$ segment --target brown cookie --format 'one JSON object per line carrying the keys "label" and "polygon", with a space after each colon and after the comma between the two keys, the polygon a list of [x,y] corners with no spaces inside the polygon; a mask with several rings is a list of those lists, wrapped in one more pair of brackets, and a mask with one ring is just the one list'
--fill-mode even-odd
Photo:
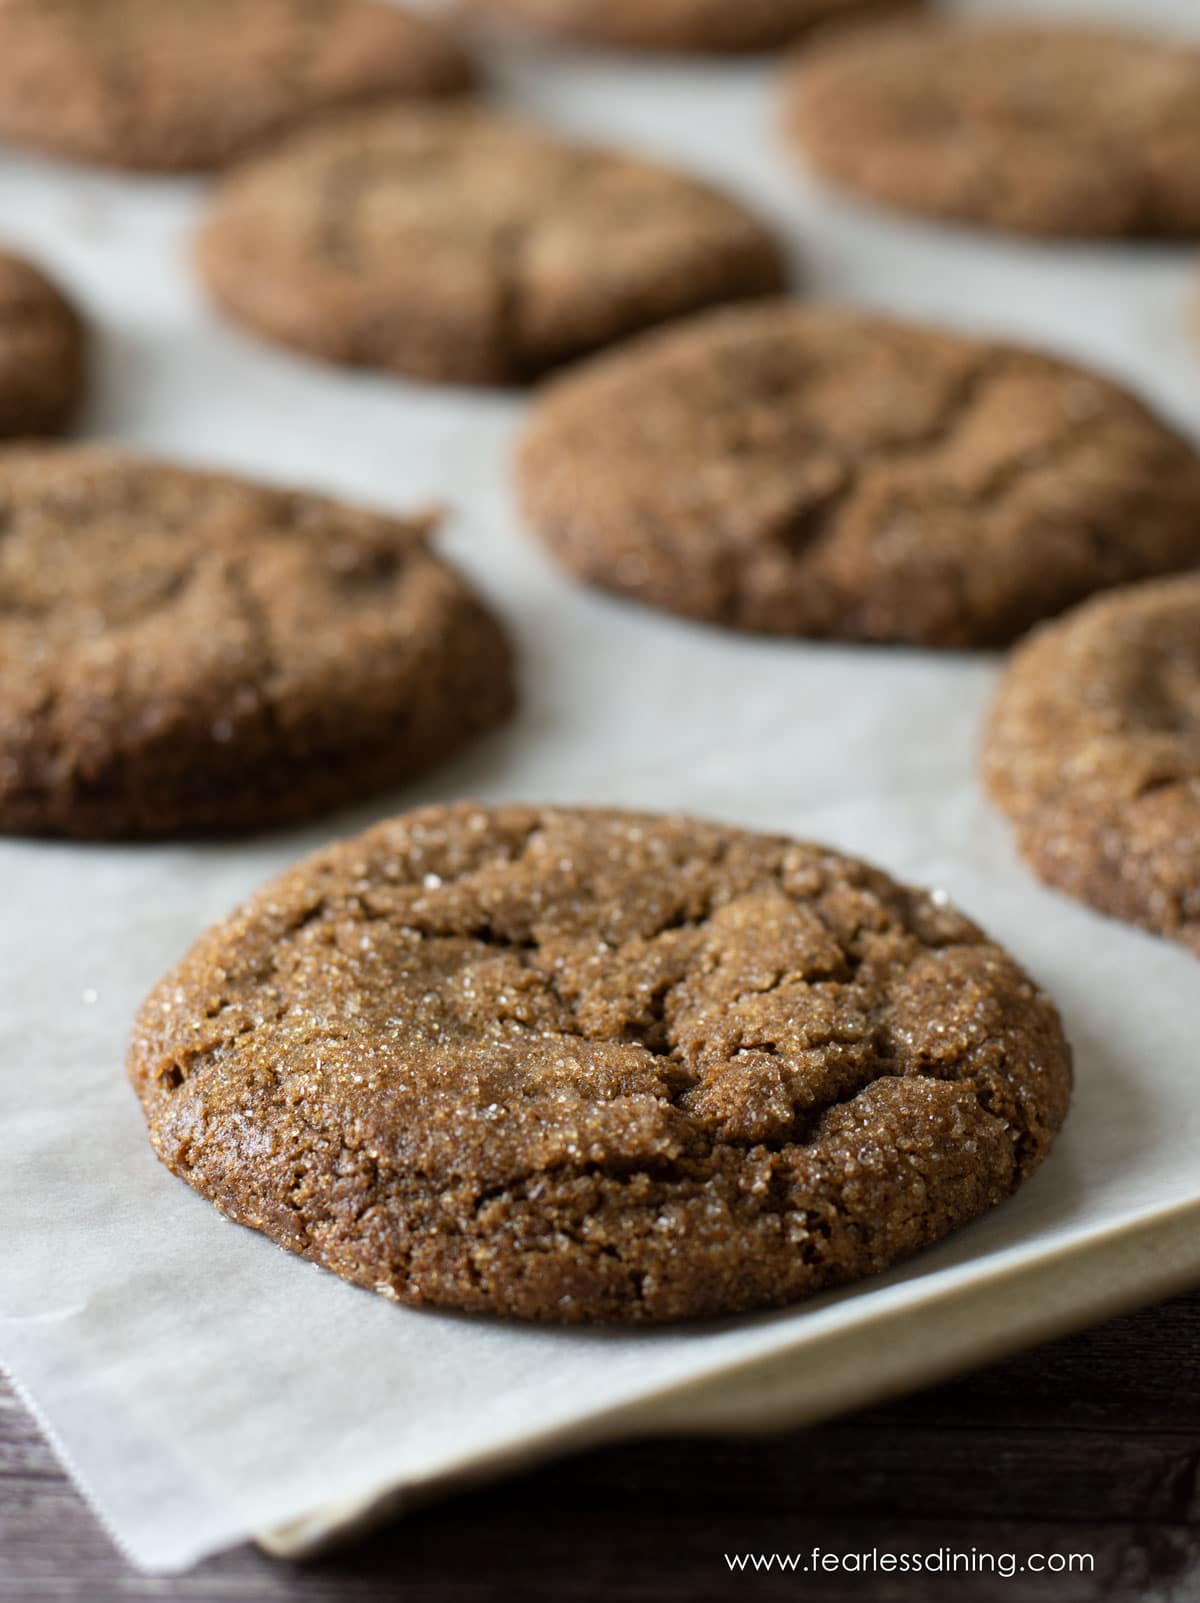
{"label": "brown cookie", "polygon": [[265,138],[334,107],[388,95],[427,96],[461,92],[472,82],[471,66],[448,30],[434,18],[370,0],[104,0],[6,0],[0,7],[0,137],[62,156],[143,170],[207,169],[220,165]]}
{"label": "brown cookie", "polygon": [[620,48],[717,53],[752,52],[780,47],[827,24],[889,14],[921,4],[924,0],[458,0],[461,11],[510,23],[550,37]]}
{"label": "brown cookie", "polygon": [[294,820],[395,783],[439,762],[508,713],[513,695],[509,651],[499,627],[457,573],[429,550],[429,519],[396,520],[324,498],[151,463],[97,449],[20,448],[0,455],[0,831],[90,837],[147,837],[256,828]]}
{"label": "brown cookie", "polygon": [[22,258],[0,249],[0,437],[55,435],[67,427],[81,400],[85,378],[85,336],[82,321],[61,290],[39,268]]}
{"label": "brown cookie", "polygon": [[874,201],[935,217],[1042,236],[1200,236],[1200,50],[1186,44],[1097,29],[1027,25],[972,25],[917,20],[829,41],[797,60],[786,82],[786,119],[790,135],[818,173]]}
{"label": "brown cookie", "polygon": [[992,710],[983,757],[984,778],[991,795],[1016,826],[1019,849],[1040,878],[1103,911],[1185,943],[1200,957],[1200,574],[1130,588],[1093,601],[1026,641],[1009,663]]}
{"label": "brown cookie", "polygon": [[1030,351],[830,308],[777,302],[702,317],[594,362],[549,386],[535,408],[518,456],[520,486],[531,523],[565,566],[585,581],[688,616],[769,633],[954,647],[999,645],[1097,589],[1200,563],[1200,457],[1132,397],[1090,372]]}
{"label": "brown cookie", "polygon": [[705,305],[776,291],[786,276],[781,254],[767,231],[736,203],[685,176],[641,160],[583,147],[474,107],[397,107],[351,115],[300,135],[229,178],[199,244],[200,268],[215,297],[233,315],[263,334],[332,361],[373,366],[431,380],[490,383],[521,380],[568,357]]}
{"label": "brown cookie", "polygon": [[128,1062],[159,1158],[231,1218],[393,1300],[547,1320],[664,1321],[779,1305],[883,1269],[1005,1199],[1042,1160],[1066,1114],[1071,1056],[1055,1008],[1008,956],[944,901],[824,848],[683,819],[588,810],[455,806],[406,814],[299,864],[206,935],[145,1002]]}

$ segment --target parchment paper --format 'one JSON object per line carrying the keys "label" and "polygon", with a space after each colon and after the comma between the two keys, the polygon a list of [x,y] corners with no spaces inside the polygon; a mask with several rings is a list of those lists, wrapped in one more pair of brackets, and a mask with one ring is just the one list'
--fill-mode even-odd
{"label": "parchment paper", "polygon": [[[99,326],[97,386],[87,428],[165,455],[308,483],[388,506],[452,502],[446,543],[509,618],[523,655],[524,705],[518,723],[427,783],[310,828],[232,845],[107,848],[0,842],[0,1121],[0,1354],[120,1543],[141,1566],[174,1569],[256,1532],[327,1527],[333,1512],[588,1434],[657,1423],[762,1422],[745,1366],[767,1358],[766,1380],[812,1410],[861,1395],[837,1354],[876,1352],[889,1384],[916,1383],[939,1351],[986,1356],[997,1338],[980,1292],[1040,1266],[1048,1319],[1070,1319],[1071,1266],[1089,1263],[1090,1306],[1109,1266],[1115,1295],[1149,1294],[1189,1256],[1186,1205],[1200,1201],[1199,967],[1188,955],[1035,887],[972,776],[980,716],[997,668],[993,659],[849,650],[745,639],[653,615],[573,589],[520,531],[506,485],[506,458],[521,400],[337,373],[255,345],[207,312],[187,270],[187,243],[204,195],[199,183],[107,177],[5,153],[0,159],[0,234],[41,254],[76,291]],[[1017,953],[1060,1002],[1079,1056],[1077,1104],[1054,1158],[1013,1202],[896,1273],[791,1312],[666,1333],[533,1329],[400,1309],[349,1287],[225,1221],[154,1162],[121,1067],[131,1018],[145,990],[211,920],[301,852],[406,804],[465,795],[677,808],[824,839],[949,893]],[[1195,263],[1186,249],[1045,248],[907,223],[822,194],[799,178],[773,142],[770,71],[760,64],[654,64],[508,52],[499,57],[502,91],[532,114],[664,154],[740,189],[787,233],[812,291],[1041,341],[1127,377],[1184,425],[1200,432],[1200,352],[1187,331]],[[1117,15],[1200,34],[1192,0],[1060,4],[1042,10]]]}

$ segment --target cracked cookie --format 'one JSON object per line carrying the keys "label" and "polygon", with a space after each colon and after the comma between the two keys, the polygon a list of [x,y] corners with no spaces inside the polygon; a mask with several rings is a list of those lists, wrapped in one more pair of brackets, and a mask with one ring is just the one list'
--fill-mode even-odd
{"label": "cracked cookie", "polygon": [[433,96],[461,92],[472,85],[472,68],[448,29],[433,17],[366,0],[104,0],[6,0],[0,7],[0,138],[71,158],[142,170],[206,169],[223,164],[263,139],[332,108],[387,95]]}
{"label": "cracked cookie", "polygon": [[460,9],[484,17],[492,17],[547,36],[617,48],[718,53],[754,52],[780,47],[827,24],[893,13],[921,4],[924,0],[739,0],[731,5],[730,0],[460,0]]}
{"label": "cracked cookie", "polygon": [[82,321],[61,290],[42,270],[23,258],[0,249],[0,437],[57,435],[67,427],[81,400],[85,379],[85,334]]}
{"label": "cracked cookie", "polygon": [[1025,642],[1006,668],[990,717],[983,758],[984,782],[997,805],[1014,822],[1021,852],[1040,878],[1104,912],[1182,942],[1200,957],[1200,576],[1191,575],[1126,589],[1091,602]]}
{"label": "cracked cookie", "polygon": [[1129,394],[1085,370],[1031,351],[824,307],[778,302],[707,315],[603,357],[549,385],[536,405],[519,450],[518,478],[529,521],[565,567],[585,581],[685,616],[777,634],[952,647],[996,646],[1098,589],[1200,563],[1200,456]]}
{"label": "cracked cookie", "polygon": [[223,187],[199,244],[200,269],[217,301],[233,316],[264,335],[330,361],[371,366],[437,382],[514,383],[586,350],[709,304],[777,291],[786,277],[782,256],[768,232],[738,204],[689,177],[641,160],[574,144],[485,110],[457,107],[395,107],[343,117],[300,135],[234,173]]}
{"label": "cracked cookie", "polygon": [[680,818],[607,811],[459,805],[414,811],[323,851],[283,875],[207,934],[147,998],[135,1028],[128,1064],[159,1159],[229,1216],[348,1279],[398,1301],[552,1321],[669,1321],[781,1305],[886,1268],[1004,1200],[1044,1158],[1068,1110],[1071,1058],[1055,1008],[1009,956],[945,902],[823,847]]}
{"label": "cracked cookie", "polygon": [[261,486],[89,448],[20,447],[0,452],[0,830],[10,833],[129,838],[242,830],[282,824],[361,797],[432,767],[507,714],[513,699],[510,655],[502,631],[459,575],[430,550],[431,519],[396,519],[311,494]]}
{"label": "cracked cookie", "polygon": [[876,202],[944,220],[988,226],[1036,236],[1084,237],[1200,237],[1200,50],[1187,43],[1090,28],[1025,25],[975,25],[915,20],[830,41],[797,59],[786,80],[785,111],[788,134],[818,174]]}

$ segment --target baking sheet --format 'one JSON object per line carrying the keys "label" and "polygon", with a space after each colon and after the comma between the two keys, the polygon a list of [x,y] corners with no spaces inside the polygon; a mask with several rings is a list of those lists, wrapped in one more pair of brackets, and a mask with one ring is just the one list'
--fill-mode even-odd
{"label": "baking sheet", "polygon": [[[1092,914],[1032,884],[973,780],[979,718],[997,671],[994,660],[741,639],[575,590],[522,534],[507,489],[506,457],[523,408],[514,396],[433,389],[327,370],[253,344],[210,314],[187,271],[187,242],[203,201],[202,184],[108,176],[0,154],[0,235],[41,255],[78,294],[98,324],[98,378],[86,429],[161,454],[309,484],[391,507],[452,501],[445,545],[504,610],[520,646],[525,700],[518,721],[427,782],[314,826],[236,844],[106,848],[0,841],[0,1356],[119,1543],[140,1566],[171,1571],[255,1533],[295,1552],[394,1492],[404,1499],[586,1439],[649,1428],[730,1427],[814,1416],[1161,1291],[1200,1271],[1200,1098],[1196,1098],[1200,971],[1189,954]],[[463,796],[675,808],[823,839],[949,893],[1017,954],[1059,1001],[1079,1057],[1076,1108],[1051,1161],[1013,1202],[888,1276],[788,1312],[664,1332],[520,1329],[489,1320],[407,1311],[349,1287],[225,1221],[154,1162],[121,1067],[130,1020],[144,992],[207,923],[300,853],[407,804]],[[1196,262],[1186,249],[1035,246],[906,223],[822,194],[799,179],[773,142],[770,70],[759,64],[647,63],[507,51],[498,60],[501,91],[530,114],[660,153],[739,189],[787,234],[811,291],[1039,341],[1123,375],[1200,436],[1200,350],[1188,335]],[[1040,11],[1121,16],[1200,34],[1192,0],[1059,3]]]}

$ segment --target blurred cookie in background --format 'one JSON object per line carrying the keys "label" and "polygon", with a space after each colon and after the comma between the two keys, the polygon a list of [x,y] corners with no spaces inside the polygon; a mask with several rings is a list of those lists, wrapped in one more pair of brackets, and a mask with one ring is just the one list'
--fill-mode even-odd
{"label": "blurred cookie in background", "polygon": [[85,385],[86,337],[83,321],[65,294],[41,268],[19,255],[0,249],[0,438],[57,435],[67,428],[79,406]]}
{"label": "blurred cookie in background", "polygon": [[994,800],[1015,824],[1019,849],[1038,877],[1100,910],[1182,942],[1200,957],[1200,574],[1128,588],[1095,600],[1029,638],[1010,661],[993,706],[983,757],[984,780]]}
{"label": "blurred cookie in background", "polygon": [[1084,368],[1022,348],[825,306],[779,301],[696,318],[584,365],[547,386],[534,408],[519,451],[519,485],[530,524],[566,569],[592,584],[692,618],[774,634],[958,648],[999,646],[1096,590],[1200,564],[1200,455],[1129,393]]}
{"label": "blurred cookie in background", "polygon": [[766,50],[783,46],[826,24],[890,15],[917,7],[923,0],[458,0],[458,9],[466,14],[502,21],[543,36],[616,48],[709,53],[739,53]]}
{"label": "blurred cookie in background", "polygon": [[765,226],[736,201],[685,175],[641,158],[586,146],[465,103],[450,107],[390,107],[353,113],[300,133],[234,171],[220,188],[198,245],[199,270],[218,303],[254,331],[323,359],[436,381],[479,384],[520,382],[578,354],[711,304],[777,292],[787,277],[783,253]]}
{"label": "blurred cookie in background", "polygon": [[473,83],[472,67],[447,26],[435,18],[371,0],[104,0],[5,0],[0,6],[0,138],[69,158],[146,171],[201,170],[220,166],[259,141],[331,108],[383,96],[436,96],[461,92]]}
{"label": "blurred cookie in background", "polygon": [[930,217],[1040,236],[1078,237],[1200,237],[1200,47],[1099,28],[966,24],[914,19],[827,40],[797,58],[786,79],[785,112],[789,137],[817,174],[873,201]]}
{"label": "blurred cookie in background", "polygon": [[458,573],[430,545],[432,519],[388,517],[318,495],[162,464],[98,448],[39,446],[0,450],[0,832],[102,838],[142,838],[266,828],[313,815],[427,771],[506,716],[514,701],[512,659],[502,628]]}

